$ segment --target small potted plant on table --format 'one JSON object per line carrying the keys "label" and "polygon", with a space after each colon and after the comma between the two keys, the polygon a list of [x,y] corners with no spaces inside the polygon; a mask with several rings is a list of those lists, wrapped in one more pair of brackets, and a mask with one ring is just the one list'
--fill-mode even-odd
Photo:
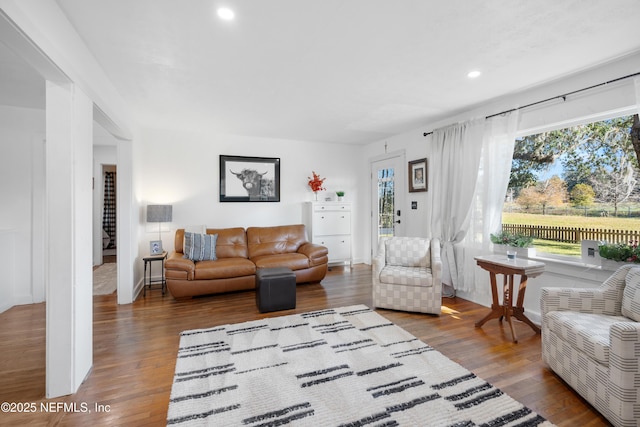
{"label": "small potted plant on table", "polygon": [[490,235],[491,242],[494,244],[494,252],[506,254],[509,251],[515,250],[518,256],[527,257],[532,257],[536,255],[536,251],[533,245],[534,237],[519,233],[514,233],[506,231],[502,231],[498,233]]}

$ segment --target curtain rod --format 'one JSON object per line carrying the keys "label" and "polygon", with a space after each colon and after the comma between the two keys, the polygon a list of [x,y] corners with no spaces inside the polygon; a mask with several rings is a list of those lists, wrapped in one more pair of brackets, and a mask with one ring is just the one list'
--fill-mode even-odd
{"label": "curtain rod", "polygon": [[[566,101],[567,96],[573,95],[581,92],[593,89],[598,87],[603,86],[623,80],[640,75],[640,72],[636,72],[636,73],[628,75],[580,89],[569,92],[562,95],[555,96],[518,107],[503,111],[499,113],[493,114],[485,117],[485,119],[489,119],[498,116],[530,107],[550,101],[556,99],[563,99],[563,101]],[[424,132],[423,137],[433,134],[433,130],[429,132]]]}

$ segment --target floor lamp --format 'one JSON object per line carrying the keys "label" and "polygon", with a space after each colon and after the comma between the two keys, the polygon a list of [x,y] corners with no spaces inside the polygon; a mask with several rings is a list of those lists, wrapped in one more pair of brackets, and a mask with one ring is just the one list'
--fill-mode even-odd
{"label": "floor lamp", "polygon": [[163,251],[162,245],[161,230],[161,224],[164,222],[172,222],[172,205],[147,205],[147,222],[152,223],[158,223],[159,231],[159,239],[156,241],[150,241],[150,251],[151,255],[161,254]]}

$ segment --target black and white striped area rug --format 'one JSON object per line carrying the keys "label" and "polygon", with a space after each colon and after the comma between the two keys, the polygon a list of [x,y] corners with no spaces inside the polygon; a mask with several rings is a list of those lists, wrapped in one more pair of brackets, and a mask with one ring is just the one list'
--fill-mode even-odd
{"label": "black and white striped area rug", "polygon": [[552,426],[543,418],[364,305],[358,305],[191,331],[182,332],[168,412],[167,425],[194,426],[269,426],[292,425],[319,426]]}

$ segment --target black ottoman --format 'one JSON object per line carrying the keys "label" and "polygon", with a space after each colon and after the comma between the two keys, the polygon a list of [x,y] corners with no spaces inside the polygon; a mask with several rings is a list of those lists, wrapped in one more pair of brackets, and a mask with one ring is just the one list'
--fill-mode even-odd
{"label": "black ottoman", "polygon": [[256,277],[256,303],[258,308],[261,313],[295,308],[296,304],[296,275],[288,268],[264,268],[257,270]]}

